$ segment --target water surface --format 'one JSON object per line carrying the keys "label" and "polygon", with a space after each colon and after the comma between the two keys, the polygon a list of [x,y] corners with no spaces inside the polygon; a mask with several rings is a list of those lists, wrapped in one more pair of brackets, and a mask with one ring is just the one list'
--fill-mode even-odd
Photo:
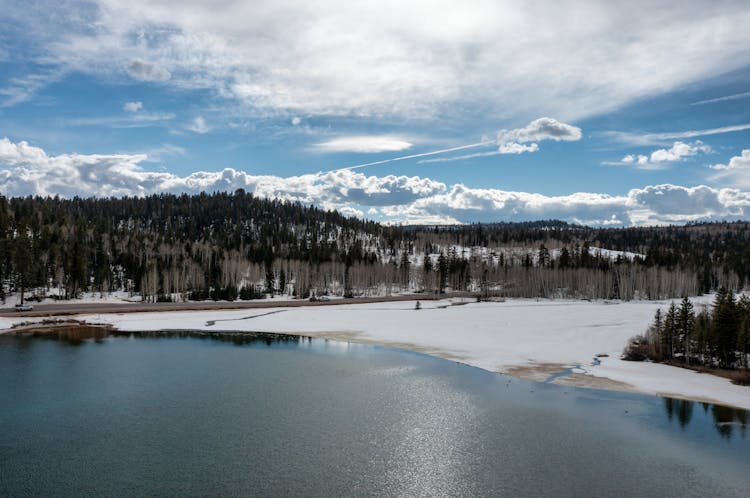
{"label": "water surface", "polygon": [[227,334],[217,338],[187,332],[169,337],[146,334],[48,340],[31,337],[0,336],[0,496],[35,495],[76,496],[87,495],[343,495],[501,496],[536,495],[741,496],[747,494],[750,441],[745,411],[649,396],[579,389],[530,382],[415,353],[370,346],[283,336]]}

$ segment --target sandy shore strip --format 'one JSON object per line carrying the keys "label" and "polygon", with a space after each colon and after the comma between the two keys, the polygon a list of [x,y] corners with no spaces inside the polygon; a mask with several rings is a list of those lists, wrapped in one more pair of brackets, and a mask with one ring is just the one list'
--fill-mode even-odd
{"label": "sandy shore strip", "polygon": [[[492,371],[535,380],[547,380],[553,375],[566,372],[550,381],[559,384],[629,391],[703,401],[750,409],[750,387],[736,385],[724,378],[661,364],[622,361],[618,358],[629,337],[644,332],[656,309],[668,306],[668,302],[641,301],[625,302],[515,299],[502,302],[480,303],[451,300],[422,302],[422,309],[416,310],[414,301],[346,305],[330,307],[273,308],[254,310],[189,311],[82,315],[76,318],[91,323],[107,323],[123,331],[182,330],[227,330],[298,334],[322,338],[403,348],[445,358]],[[0,327],[6,328],[25,319],[2,318]],[[605,355],[597,366],[593,360],[596,355]]]}

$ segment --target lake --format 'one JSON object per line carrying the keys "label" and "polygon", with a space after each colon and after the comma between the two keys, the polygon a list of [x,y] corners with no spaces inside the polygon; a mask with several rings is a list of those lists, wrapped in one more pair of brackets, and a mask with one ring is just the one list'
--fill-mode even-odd
{"label": "lake", "polygon": [[699,403],[530,382],[407,351],[299,337],[232,333],[213,335],[185,332],[53,337],[0,336],[0,496],[162,495],[257,496],[409,495],[413,496],[626,495],[649,496],[746,496],[749,482],[750,437],[746,411]]}

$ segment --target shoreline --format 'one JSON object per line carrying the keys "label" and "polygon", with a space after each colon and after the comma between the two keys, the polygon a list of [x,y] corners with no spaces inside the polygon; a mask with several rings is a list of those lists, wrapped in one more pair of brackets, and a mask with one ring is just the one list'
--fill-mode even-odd
{"label": "shoreline", "polygon": [[[450,300],[424,302],[421,311],[414,310],[414,300],[393,302],[288,308],[269,306],[270,310],[220,310],[76,315],[77,320],[112,326],[121,332],[146,331],[194,330],[204,332],[254,332],[301,336],[395,348],[416,352],[515,377],[565,386],[631,392],[705,402],[750,410],[750,387],[735,385],[724,378],[669,365],[619,360],[619,354],[627,339],[647,324],[655,309],[663,306],[664,302],[601,302],[510,300],[503,303],[466,303],[462,306],[452,306]],[[600,365],[591,365],[592,357],[604,353]],[[29,318],[1,321],[7,326]]]}

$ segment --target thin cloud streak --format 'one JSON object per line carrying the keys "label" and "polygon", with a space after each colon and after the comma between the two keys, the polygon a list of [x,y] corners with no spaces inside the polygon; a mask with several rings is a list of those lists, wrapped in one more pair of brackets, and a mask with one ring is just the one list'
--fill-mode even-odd
{"label": "thin cloud streak", "polygon": [[421,160],[417,162],[418,164],[451,162],[453,161],[460,160],[471,159],[479,157],[483,157],[499,155],[503,155],[504,153],[497,150],[494,151],[484,152],[454,156],[443,158],[436,158]]}
{"label": "thin cloud streak", "polygon": [[479,147],[492,145],[496,144],[494,140],[484,141],[478,143],[470,144],[444,149],[422,153],[415,154],[366,163],[357,165],[349,166],[333,170],[334,171],[354,170],[372,166],[380,165],[392,162],[423,157],[436,155]]}
{"label": "thin cloud streak", "polygon": [[750,97],[750,92],[746,92],[742,93],[736,94],[715,98],[694,102],[689,105],[693,106],[702,105],[721,102],[741,99]]}
{"label": "thin cloud streak", "polygon": [[647,133],[643,134],[617,131],[606,131],[601,133],[602,136],[609,137],[619,142],[631,145],[649,145],[660,144],[666,141],[684,139],[742,131],[750,129],[750,124],[741,124],[701,130],[690,130],[679,132]]}
{"label": "thin cloud streak", "polygon": [[[581,140],[582,134],[582,129],[549,117],[543,117],[534,120],[524,127],[509,130],[505,129],[498,131],[495,140],[486,139],[481,142],[428,152],[404,156],[347,167],[342,169],[351,170],[403,160],[436,155],[463,150],[487,146],[499,146],[498,151],[464,155],[433,161],[440,162],[501,154],[520,154],[530,152],[535,152],[539,150],[538,142],[550,140],[558,142],[563,141],[568,142]],[[419,161],[419,163],[430,161]]]}

